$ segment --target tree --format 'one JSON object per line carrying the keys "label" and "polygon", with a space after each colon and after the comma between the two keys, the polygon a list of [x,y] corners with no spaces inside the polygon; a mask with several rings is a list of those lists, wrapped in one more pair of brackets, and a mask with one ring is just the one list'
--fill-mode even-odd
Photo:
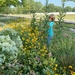
{"label": "tree", "polygon": [[74,12],[75,12],[75,7],[71,10]]}
{"label": "tree", "polygon": [[30,5],[29,3],[30,7],[30,13],[34,13],[35,11],[35,4],[34,0],[30,0]]}
{"label": "tree", "polygon": [[24,9],[24,13],[30,13],[34,11],[35,9],[34,4],[35,6],[34,0],[21,0],[20,4],[22,5],[20,6],[23,6],[25,10]]}
{"label": "tree", "polygon": [[55,12],[59,12],[62,8],[63,7],[57,6],[55,6]]}
{"label": "tree", "polygon": [[49,10],[48,8],[49,12],[55,12],[55,8],[54,4],[49,4],[48,6]]}
{"label": "tree", "polygon": [[68,6],[64,8],[64,11],[67,12],[71,12],[72,10],[73,9],[69,6]]}
{"label": "tree", "polygon": [[26,13],[29,12],[30,8],[29,3],[30,5],[30,0],[21,0],[22,4],[21,2],[21,6],[23,6],[25,10],[24,12]]}
{"label": "tree", "polygon": [[19,4],[19,0],[0,0],[0,7],[2,7],[11,6],[11,5],[15,6]]}
{"label": "tree", "polygon": [[35,11],[38,12],[42,12],[43,6],[41,2],[35,2]]}

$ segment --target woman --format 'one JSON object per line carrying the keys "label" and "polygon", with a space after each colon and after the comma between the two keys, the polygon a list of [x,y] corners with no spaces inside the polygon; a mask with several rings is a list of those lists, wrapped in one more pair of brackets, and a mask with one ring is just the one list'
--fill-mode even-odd
{"label": "woman", "polygon": [[47,44],[47,45],[49,49],[50,42],[53,36],[53,29],[55,17],[54,14],[51,14],[49,17],[48,27],[48,31]]}

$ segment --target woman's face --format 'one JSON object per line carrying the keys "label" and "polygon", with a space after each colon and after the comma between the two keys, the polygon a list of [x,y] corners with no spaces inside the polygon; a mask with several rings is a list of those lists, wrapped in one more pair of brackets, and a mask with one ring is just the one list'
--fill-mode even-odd
{"label": "woman's face", "polygon": [[50,16],[49,21],[52,21],[52,18]]}

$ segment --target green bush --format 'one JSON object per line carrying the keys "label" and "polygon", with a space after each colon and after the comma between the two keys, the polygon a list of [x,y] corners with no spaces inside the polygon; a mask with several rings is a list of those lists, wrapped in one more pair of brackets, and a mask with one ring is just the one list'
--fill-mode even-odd
{"label": "green bush", "polygon": [[18,36],[18,31],[17,33],[14,29],[8,28],[6,28],[0,32],[0,36],[4,35],[5,36],[9,35],[11,40],[12,40],[17,44],[15,45],[19,48],[22,48],[22,42],[19,35]]}
{"label": "green bush", "polygon": [[16,31],[12,29],[8,28],[3,30],[0,32],[0,74],[3,75],[15,75],[16,74],[17,64],[17,59],[18,55],[22,49],[22,42]]}

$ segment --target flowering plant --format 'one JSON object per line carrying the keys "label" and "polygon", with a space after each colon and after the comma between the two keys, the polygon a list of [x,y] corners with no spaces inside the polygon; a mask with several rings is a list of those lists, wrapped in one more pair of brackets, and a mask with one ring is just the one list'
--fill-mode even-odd
{"label": "flowering plant", "polygon": [[[15,30],[8,28],[5,29],[0,32],[0,71],[1,75],[2,75],[3,72],[3,75],[5,74],[9,74],[10,75],[12,72],[12,75],[15,75],[13,74],[17,71],[15,70],[13,70],[17,68],[16,63],[17,63],[17,59],[18,55],[21,51],[22,47],[22,42],[20,38],[20,36],[18,36],[18,34]],[[7,72],[8,71],[10,72]]]}
{"label": "flowering plant", "polygon": [[[2,35],[4,36],[0,36],[0,64],[1,66],[4,62],[8,62],[11,63],[8,61],[12,60],[11,61],[17,57],[18,52],[18,48],[16,47],[16,43],[15,42],[11,40],[9,35],[6,36]],[[8,60],[8,58],[9,58],[9,59]]]}

